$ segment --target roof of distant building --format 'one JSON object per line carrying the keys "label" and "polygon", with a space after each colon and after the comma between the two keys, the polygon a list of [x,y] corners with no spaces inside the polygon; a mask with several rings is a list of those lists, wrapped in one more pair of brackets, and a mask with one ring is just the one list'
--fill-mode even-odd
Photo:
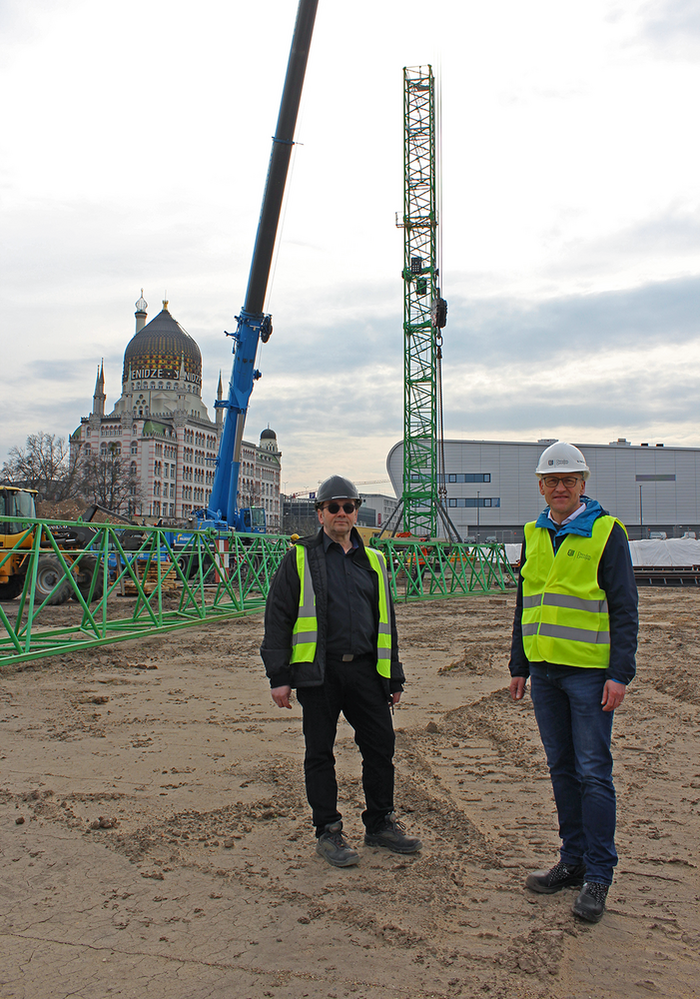
{"label": "roof of distant building", "polygon": [[130,374],[135,379],[157,378],[166,379],[178,379],[183,359],[185,374],[196,384],[201,385],[202,371],[202,359],[200,350],[196,342],[180,325],[172,316],[167,308],[168,302],[164,301],[162,311],[149,323],[136,333],[127,346],[124,354],[123,381],[127,381]]}
{"label": "roof of distant building", "polygon": [[143,435],[153,434],[157,434],[165,436],[168,430],[171,429],[166,424],[152,420],[146,420],[143,425]]}

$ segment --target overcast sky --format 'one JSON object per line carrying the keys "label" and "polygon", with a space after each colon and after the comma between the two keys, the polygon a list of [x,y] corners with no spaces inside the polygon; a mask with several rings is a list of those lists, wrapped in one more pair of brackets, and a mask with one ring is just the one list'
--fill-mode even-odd
{"label": "overcast sky", "polygon": [[[559,437],[594,443],[616,440],[700,446],[697,399],[700,363],[700,212],[697,123],[700,86],[700,8],[695,0],[420,0],[320,0],[278,253],[266,309],[273,314],[274,334],[258,358],[263,374],[252,395],[245,437],[251,441],[271,425],[283,454],[283,489],[303,490],[334,471],[352,476],[368,491],[387,491],[386,454],[402,434],[402,233],[394,224],[402,205],[402,67],[431,64],[441,85],[443,291],[450,308],[444,339],[445,431],[449,438],[532,440]],[[211,415],[220,370],[226,386],[233,362],[227,338],[243,300],[296,9],[297,0],[120,0],[0,0],[0,205],[2,369],[0,456],[38,430],[67,437],[90,411],[97,367],[104,357],[108,413],[120,395],[123,352],[134,332],[134,305],[143,288],[151,320],[167,292],[171,313],[197,341],[203,354],[203,396]]]}

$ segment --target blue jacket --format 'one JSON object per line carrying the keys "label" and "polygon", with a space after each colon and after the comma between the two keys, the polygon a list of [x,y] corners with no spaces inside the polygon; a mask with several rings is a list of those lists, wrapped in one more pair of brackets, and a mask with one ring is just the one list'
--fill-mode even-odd
{"label": "blue jacket", "polygon": [[[627,536],[619,524],[615,524],[603,552],[598,572],[598,583],[607,595],[611,640],[610,663],[606,670],[606,678],[627,684],[633,679],[636,671],[635,659],[638,627],[637,593]],[[568,524],[559,527],[548,517],[548,507],[537,518],[536,527],[549,531],[555,554],[568,533],[591,537],[593,521],[607,513],[599,503],[584,495],[580,498],[586,505],[585,511]],[[512,676],[529,677],[529,663],[524,652],[522,640],[522,577],[519,577],[509,667]],[[524,565],[527,556],[525,540],[522,546],[520,565]]]}

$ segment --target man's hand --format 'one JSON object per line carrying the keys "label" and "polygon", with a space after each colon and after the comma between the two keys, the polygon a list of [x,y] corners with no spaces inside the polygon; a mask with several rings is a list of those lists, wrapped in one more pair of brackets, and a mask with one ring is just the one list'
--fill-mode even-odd
{"label": "man's hand", "polygon": [[281,708],[285,707],[291,709],[290,697],[292,688],[288,685],[286,685],[271,689],[271,695],[274,702],[277,706]]}
{"label": "man's hand", "polygon": [[625,697],[626,689],[625,684],[612,680],[607,680],[604,686],[602,698],[601,702],[603,710],[607,712],[613,711],[620,706]]}
{"label": "man's hand", "polygon": [[511,698],[514,700],[519,700],[523,698],[527,681],[526,677],[512,677],[509,688]]}
{"label": "man's hand", "polygon": [[401,696],[401,691],[397,691],[392,693],[391,697],[392,703],[393,705],[397,705],[399,703]]}

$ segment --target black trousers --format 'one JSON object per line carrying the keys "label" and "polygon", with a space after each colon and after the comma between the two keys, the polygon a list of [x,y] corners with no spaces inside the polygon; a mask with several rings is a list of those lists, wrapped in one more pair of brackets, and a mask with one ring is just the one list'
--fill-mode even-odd
{"label": "black trousers", "polygon": [[324,826],[342,820],[337,806],[338,792],[333,749],[341,710],[355,733],[355,741],[362,755],[362,779],[366,805],[362,818],[368,832],[375,832],[383,818],[394,810],[394,769],[393,760],[395,740],[390,707],[385,689],[374,662],[359,660],[344,662],[328,660],[324,684],[318,687],[299,687],[296,692],[303,714],[303,730],[306,747],[304,765],[306,790],[317,835],[322,834]]}

